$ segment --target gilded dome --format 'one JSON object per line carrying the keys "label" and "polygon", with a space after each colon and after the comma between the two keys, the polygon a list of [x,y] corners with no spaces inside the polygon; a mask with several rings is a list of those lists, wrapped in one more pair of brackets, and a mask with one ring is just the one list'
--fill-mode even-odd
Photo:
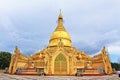
{"label": "gilded dome", "polygon": [[61,12],[58,17],[58,25],[55,30],[52,34],[49,42],[49,46],[55,46],[59,45],[60,42],[62,42],[64,46],[71,46],[71,41],[70,36],[66,30],[65,29],[63,25],[63,18]]}
{"label": "gilded dome", "polygon": [[51,40],[54,39],[58,38],[62,38],[70,40],[70,37],[68,33],[64,31],[56,31],[54,32],[53,32],[51,36]]}

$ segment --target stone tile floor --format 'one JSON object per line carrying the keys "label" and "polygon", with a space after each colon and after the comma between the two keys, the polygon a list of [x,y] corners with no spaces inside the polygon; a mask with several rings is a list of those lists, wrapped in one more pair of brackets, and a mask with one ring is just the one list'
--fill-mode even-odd
{"label": "stone tile floor", "polygon": [[85,76],[81,77],[71,76],[24,76],[16,75],[12,75],[1,73],[0,74],[0,80],[120,80],[120,79],[117,74],[116,76],[115,74],[113,75],[99,76]]}

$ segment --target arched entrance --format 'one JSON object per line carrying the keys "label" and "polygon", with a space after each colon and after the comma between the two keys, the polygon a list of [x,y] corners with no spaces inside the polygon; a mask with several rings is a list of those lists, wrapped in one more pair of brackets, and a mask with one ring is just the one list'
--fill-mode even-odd
{"label": "arched entrance", "polygon": [[65,57],[63,56],[65,55],[59,54],[56,58],[54,62],[54,74],[67,74],[67,61]]}

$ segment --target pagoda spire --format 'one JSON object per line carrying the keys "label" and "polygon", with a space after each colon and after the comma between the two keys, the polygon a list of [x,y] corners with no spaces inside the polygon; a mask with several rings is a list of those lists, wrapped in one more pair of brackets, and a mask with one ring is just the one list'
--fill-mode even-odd
{"label": "pagoda spire", "polygon": [[63,20],[63,16],[62,15],[61,10],[60,8],[60,13],[58,17],[58,20],[61,19]]}
{"label": "pagoda spire", "polygon": [[63,18],[61,10],[60,11],[60,12],[58,16],[58,23],[56,28],[52,34],[49,41],[49,46],[59,46],[57,45],[61,44],[62,41],[62,45],[67,46],[72,46],[70,36],[68,32],[66,30],[63,24]]}
{"label": "pagoda spire", "polygon": [[58,25],[55,30],[56,31],[66,31],[63,25],[63,18],[61,10],[60,11],[58,18]]}

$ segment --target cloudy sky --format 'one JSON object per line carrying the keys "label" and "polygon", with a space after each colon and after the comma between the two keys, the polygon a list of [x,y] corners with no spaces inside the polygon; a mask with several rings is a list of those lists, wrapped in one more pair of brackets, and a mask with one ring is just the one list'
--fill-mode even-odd
{"label": "cloudy sky", "polygon": [[18,46],[23,54],[29,55],[35,53],[33,52],[39,51],[45,48],[48,44],[50,37],[50,36],[56,27],[57,23],[57,19],[61,8],[64,19],[64,26],[71,36],[73,46],[74,46],[78,49],[92,55],[100,51],[103,47],[104,46],[106,46],[112,62],[118,62],[118,58],[120,58],[120,0],[0,0],[0,51],[8,51],[12,53],[16,45],[17,46]]}

